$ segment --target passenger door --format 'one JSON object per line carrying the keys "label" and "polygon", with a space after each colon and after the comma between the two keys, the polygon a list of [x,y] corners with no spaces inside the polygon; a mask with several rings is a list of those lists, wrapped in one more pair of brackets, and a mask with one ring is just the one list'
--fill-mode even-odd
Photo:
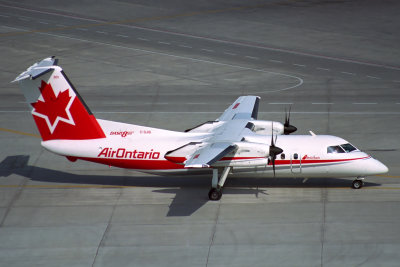
{"label": "passenger door", "polygon": [[297,173],[301,173],[302,172],[301,161],[301,155],[298,153],[293,153],[292,155],[291,153],[290,160],[291,168],[291,172],[295,174]]}

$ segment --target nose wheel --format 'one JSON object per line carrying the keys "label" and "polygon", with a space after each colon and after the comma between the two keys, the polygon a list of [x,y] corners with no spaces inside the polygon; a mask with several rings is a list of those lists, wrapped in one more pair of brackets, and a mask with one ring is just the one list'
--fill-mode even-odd
{"label": "nose wheel", "polygon": [[221,189],[213,188],[211,188],[208,194],[210,200],[215,201],[216,201],[220,200],[222,196],[222,192]]}
{"label": "nose wheel", "polygon": [[352,182],[352,188],[354,189],[358,189],[362,188],[364,184],[363,179],[365,178],[358,178]]}

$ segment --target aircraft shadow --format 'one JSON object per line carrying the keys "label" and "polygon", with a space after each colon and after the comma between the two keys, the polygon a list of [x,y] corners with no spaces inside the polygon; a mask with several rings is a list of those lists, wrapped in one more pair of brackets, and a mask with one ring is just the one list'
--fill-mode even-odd
{"label": "aircraft shadow", "polygon": [[[161,187],[166,189],[154,189],[153,192],[171,194],[175,194],[168,211],[167,216],[190,216],[209,201],[207,195],[211,182],[211,176],[200,175],[186,176],[118,176],[77,174],[29,165],[28,164],[30,155],[17,155],[6,157],[0,164],[0,177],[7,177],[12,174],[16,174],[27,178],[33,181],[37,181],[50,183],[83,184],[107,186]],[[253,195],[257,197],[261,194],[268,195],[267,190],[263,187],[276,188],[284,187],[303,188],[317,188],[324,187],[328,188],[343,187],[350,187],[351,183],[350,180],[334,178],[311,178],[305,184],[301,178],[240,178],[230,177],[225,184],[224,194],[240,194]],[[366,182],[364,186],[375,186],[380,185],[375,183]]]}

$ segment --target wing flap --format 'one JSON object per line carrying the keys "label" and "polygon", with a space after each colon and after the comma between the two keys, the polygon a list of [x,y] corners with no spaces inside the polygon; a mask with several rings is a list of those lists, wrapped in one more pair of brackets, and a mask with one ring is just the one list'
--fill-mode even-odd
{"label": "wing flap", "polygon": [[205,146],[194,152],[190,158],[185,162],[185,168],[209,168],[213,164],[222,158],[226,155],[235,150],[237,147],[236,145],[231,143],[222,142],[220,143],[211,143]]}

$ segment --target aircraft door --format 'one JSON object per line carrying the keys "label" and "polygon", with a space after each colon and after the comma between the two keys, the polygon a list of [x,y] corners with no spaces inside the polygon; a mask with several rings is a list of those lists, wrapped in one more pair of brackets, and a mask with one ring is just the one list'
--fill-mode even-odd
{"label": "aircraft door", "polygon": [[302,172],[301,159],[301,155],[298,153],[292,153],[290,157],[291,168],[291,172],[295,174],[297,173],[301,173]]}

